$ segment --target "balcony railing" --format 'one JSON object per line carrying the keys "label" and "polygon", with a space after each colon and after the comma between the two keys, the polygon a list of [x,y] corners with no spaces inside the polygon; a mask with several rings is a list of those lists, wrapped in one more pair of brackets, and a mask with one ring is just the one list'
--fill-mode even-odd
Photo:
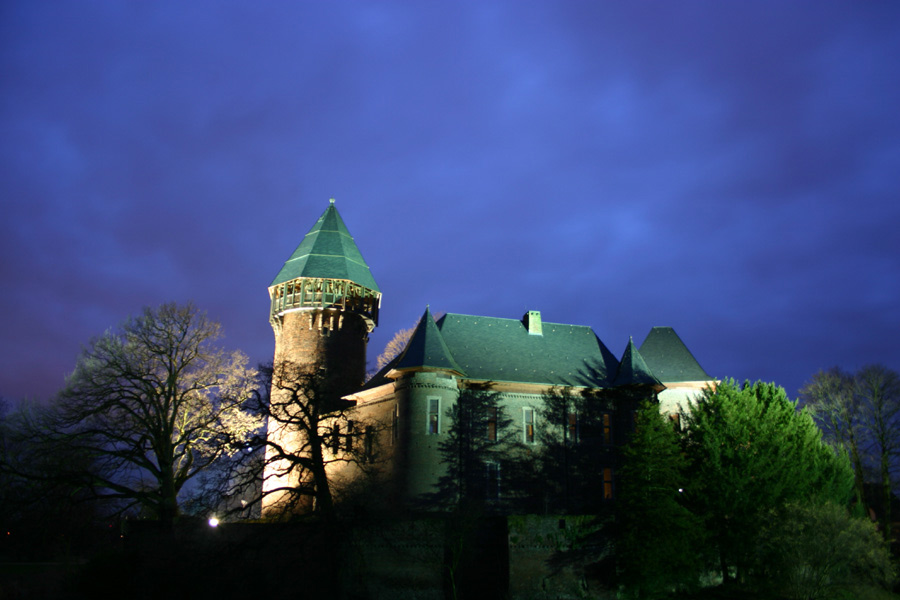
{"label": "balcony railing", "polygon": [[301,309],[337,309],[358,314],[366,320],[370,330],[377,326],[381,294],[348,280],[341,280],[317,278],[299,278],[270,287],[271,302],[270,321],[274,327],[280,327],[282,317],[285,312]]}

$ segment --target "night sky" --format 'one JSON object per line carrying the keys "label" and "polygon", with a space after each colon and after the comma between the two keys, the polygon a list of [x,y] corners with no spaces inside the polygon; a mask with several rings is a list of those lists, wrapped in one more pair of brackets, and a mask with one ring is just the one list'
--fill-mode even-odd
{"label": "night sky", "polygon": [[271,359],[275,341],[268,320],[267,286],[333,197],[383,292],[381,323],[369,342],[370,365],[396,329],[411,327],[424,309],[511,318],[539,309],[545,321],[589,325],[618,357],[632,335],[638,345],[653,326],[673,326],[711,376],[773,380],[793,395],[818,369],[878,362],[900,370],[900,2],[530,2],[521,0],[432,2],[6,1],[0,7],[0,397],[48,399],[62,386],[83,344],[145,306],[192,300],[226,328],[225,346],[244,350],[254,363]]}

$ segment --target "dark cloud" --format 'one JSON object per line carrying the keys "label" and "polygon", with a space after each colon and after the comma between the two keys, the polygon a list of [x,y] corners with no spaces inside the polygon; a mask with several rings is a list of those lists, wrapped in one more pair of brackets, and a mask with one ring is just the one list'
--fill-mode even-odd
{"label": "dark cloud", "polygon": [[225,325],[228,346],[243,348],[255,361],[270,358],[273,342],[266,318],[266,285],[333,196],[385,293],[382,326],[371,338],[372,359],[395,330],[410,326],[429,302],[433,310],[511,317],[539,308],[547,320],[591,325],[616,354],[655,325],[673,325],[709,372],[719,376],[776,380],[793,392],[818,368],[881,362],[898,369],[900,243],[893,231],[900,207],[900,87],[893,64],[900,51],[900,10],[890,4],[659,2],[623,4],[572,2],[335,3],[287,3],[264,7],[203,2],[7,4],[0,11],[0,151],[2,318],[0,396],[48,398],[61,384],[83,343],[146,305],[193,300]]}

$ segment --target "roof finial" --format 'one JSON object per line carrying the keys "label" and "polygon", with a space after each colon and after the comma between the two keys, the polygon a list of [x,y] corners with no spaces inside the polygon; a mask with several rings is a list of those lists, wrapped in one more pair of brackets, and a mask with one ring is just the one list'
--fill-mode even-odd
{"label": "roof finial", "polygon": [[330,205],[334,205],[335,201],[334,197],[329,200],[330,204]]}

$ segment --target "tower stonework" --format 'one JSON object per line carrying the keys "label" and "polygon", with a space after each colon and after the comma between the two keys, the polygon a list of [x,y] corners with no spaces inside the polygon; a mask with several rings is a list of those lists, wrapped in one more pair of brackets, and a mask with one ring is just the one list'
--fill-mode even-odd
{"label": "tower stonework", "polygon": [[363,384],[365,376],[367,342],[370,329],[368,323],[358,315],[333,308],[306,308],[291,311],[281,316],[281,321],[275,329],[275,344],[274,364],[292,363],[302,367],[326,369],[329,377],[337,386],[335,392],[342,396],[355,391]]}
{"label": "tower stonework", "polygon": [[[327,384],[329,396],[338,398],[356,391],[364,384],[368,335],[377,325],[381,294],[358,248],[332,201],[276,276],[269,288],[270,304],[270,320],[275,337],[274,369],[289,365],[301,373],[313,374]],[[303,473],[286,471],[287,464],[268,461],[263,484],[264,496],[262,508],[264,515],[280,510],[279,503],[283,495],[272,490],[297,486]],[[288,448],[303,444],[297,433],[270,418],[267,433],[269,440]],[[273,380],[273,407],[287,393]],[[267,459],[272,459],[272,448],[267,451]]]}

